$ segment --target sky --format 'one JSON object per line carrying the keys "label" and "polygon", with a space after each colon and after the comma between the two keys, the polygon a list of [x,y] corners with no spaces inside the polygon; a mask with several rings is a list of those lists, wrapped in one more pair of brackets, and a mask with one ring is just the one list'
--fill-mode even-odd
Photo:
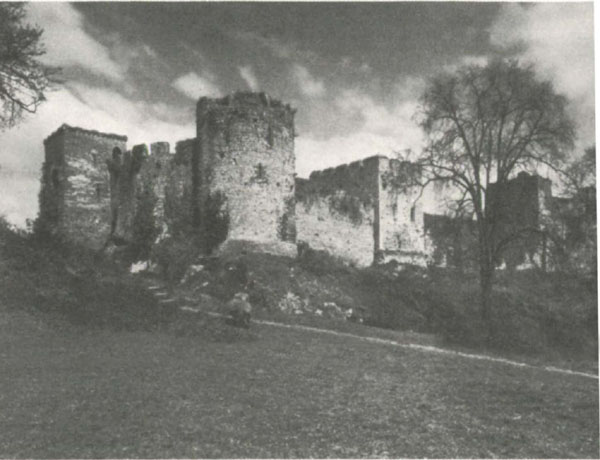
{"label": "sky", "polygon": [[408,149],[419,152],[424,138],[414,119],[420,95],[431,75],[471,63],[483,65],[495,56],[514,57],[525,63],[533,63],[540,78],[553,81],[556,90],[569,98],[569,111],[577,124],[576,152],[594,144],[594,52],[592,3],[438,3],[434,2],[376,3],[187,3],[94,2],[86,3],[29,3],[27,21],[44,28],[43,40],[47,50],[43,63],[61,67],[63,83],[53,90],[38,111],[15,128],[0,133],[0,212],[19,225],[36,216],[40,169],[43,159],[43,140],[63,123],[128,136],[128,145],[161,141],[174,142],[195,136],[195,103],[200,96],[219,97],[238,91],[263,91],[296,108],[296,171],[303,178],[313,171],[380,154],[391,156]]}

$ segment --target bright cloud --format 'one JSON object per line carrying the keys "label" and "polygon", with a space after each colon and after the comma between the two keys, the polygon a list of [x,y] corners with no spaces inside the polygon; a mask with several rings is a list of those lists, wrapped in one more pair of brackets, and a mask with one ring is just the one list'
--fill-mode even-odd
{"label": "bright cloud", "polygon": [[320,96],[324,94],[325,90],[324,82],[313,77],[306,67],[295,63],[292,68],[292,73],[300,90],[304,95],[312,97]]}
{"label": "bright cloud", "polygon": [[485,66],[488,64],[489,60],[487,56],[478,56],[466,55],[459,58],[455,63],[447,64],[443,65],[442,69],[446,72],[452,73],[456,71],[460,68],[464,66]]}
{"label": "bright cloud", "polygon": [[238,67],[240,75],[244,80],[248,86],[249,89],[253,91],[258,91],[259,87],[258,81],[256,76],[251,66],[249,65],[247,66],[242,66]]}
{"label": "bright cloud", "polygon": [[59,2],[39,3],[28,3],[28,21],[43,28],[44,32],[42,37],[48,52],[41,59],[45,64],[63,67],[75,66],[83,68],[95,74],[101,75],[115,81],[124,80],[124,69],[110,57],[109,50],[85,31],[83,17],[71,4]]}
{"label": "bright cloud", "polygon": [[580,148],[588,146],[595,141],[594,128],[594,78],[593,3],[566,3],[541,3],[525,6],[515,3],[507,3],[502,6],[500,14],[490,31],[490,37],[493,44],[504,49],[519,46],[523,48],[520,55],[523,60],[534,64],[541,77],[553,80],[557,90],[571,99],[571,111],[579,127]]}
{"label": "bright cloud", "polygon": [[215,82],[215,78],[214,75],[204,70],[200,76],[194,72],[190,72],[179,77],[172,83],[172,86],[183,94],[192,99],[197,99],[203,96],[208,97],[220,97],[222,94],[221,90]]}
{"label": "bright cloud", "polygon": [[340,92],[330,105],[333,111],[326,117],[340,124],[353,125],[353,129],[325,138],[319,138],[309,135],[301,136],[296,140],[297,171],[300,176],[305,177],[312,171],[350,162],[378,154],[394,157],[398,153],[408,149],[420,151],[423,141],[422,131],[412,119],[417,107],[416,94],[406,90],[407,85],[416,86],[416,80],[406,78],[406,83],[398,84],[396,91],[390,98],[393,102],[387,106],[376,101],[366,93],[356,89],[347,89]]}
{"label": "bright cloud", "polygon": [[38,206],[37,201],[40,185],[39,174],[21,173],[4,173],[0,169],[0,215],[6,219],[11,224],[24,228],[26,225],[26,219],[31,218],[36,216]]}

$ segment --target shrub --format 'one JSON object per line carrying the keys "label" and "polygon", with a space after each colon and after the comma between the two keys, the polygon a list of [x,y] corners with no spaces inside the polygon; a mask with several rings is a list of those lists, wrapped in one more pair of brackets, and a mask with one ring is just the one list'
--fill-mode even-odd
{"label": "shrub", "polygon": [[159,268],[166,279],[170,284],[174,284],[180,281],[185,274],[188,267],[196,261],[201,251],[196,241],[192,238],[167,238],[155,245],[153,252],[153,257],[155,258]]}

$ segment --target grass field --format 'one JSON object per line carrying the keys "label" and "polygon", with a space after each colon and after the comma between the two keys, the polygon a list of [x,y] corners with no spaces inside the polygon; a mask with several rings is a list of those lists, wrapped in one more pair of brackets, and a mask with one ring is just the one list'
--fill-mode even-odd
{"label": "grass field", "polygon": [[[0,458],[355,457],[456,457],[599,458],[598,380],[397,347],[350,337],[256,325],[247,330],[232,328],[219,319],[160,306],[139,281],[102,267],[102,261],[86,261],[84,255],[69,256],[34,244],[15,234],[5,234],[0,240]],[[367,328],[359,324],[338,322],[339,328],[357,335],[375,335],[401,341],[421,340],[416,333]]]}
{"label": "grass field", "polygon": [[[598,380],[433,354],[364,342],[357,339],[262,327],[226,340],[206,340],[194,334],[176,334],[171,331],[133,331],[97,330],[65,324],[49,326],[30,314],[3,310],[0,340],[0,456],[13,458],[230,457],[519,457],[598,458]],[[188,323],[207,321],[197,315],[182,313]]]}

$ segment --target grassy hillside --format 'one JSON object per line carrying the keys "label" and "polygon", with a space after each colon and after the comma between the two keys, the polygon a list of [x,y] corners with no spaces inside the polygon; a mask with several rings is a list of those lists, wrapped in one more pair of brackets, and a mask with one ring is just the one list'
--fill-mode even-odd
{"label": "grassy hillside", "polygon": [[[184,261],[180,250],[172,255],[171,265],[177,268],[177,276],[167,276],[173,289],[182,297],[198,299],[204,295],[222,304],[230,299],[235,292],[247,290],[257,316],[318,325],[328,320],[336,322],[354,322],[389,329],[435,334],[443,343],[480,349],[486,347],[504,354],[527,354],[551,360],[597,360],[597,287],[595,278],[586,279],[561,273],[517,272],[498,272],[493,298],[493,328],[496,334],[490,344],[483,340],[484,327],[479,318],[477,277],[473,274],[462,274],[447,270],[398,270],[391,265],[360,269],[347,266],[325,254],[307,250],[301,258],[282,257],[238,249],[218,258],[200,260],[199,270],[185,275],[186,267],[195,260],[186,248]],[[78,248],[50,245],[34,238],[11,230],[4,223],[0,227],[0,279],[4,285],[0,298],[5,305],[20,308],[25,305],[37,312],[53,312],[65,321],[96,327],[134,330],[173,327],[173,309],[162,307],[143,287],[142,279],[129,275],[126,269],[107,259]],[[228,329],[208,334],[229,334]]]}
{"label": "grassy hillside", "polygon": [[[85,249],[42,241],[33,236],[12,229],[0,219],[0,305],[6,312],[36,319],[39,323],[58,331],[69,330],[74,327],[83,330],[140,331],[179,333],[190,326],[177,317],[177,310],[160,304],[146,288],[142,280],[131,275],[126,268],[105,257]],[[214,341],[245,340],[249,334],[222,324],[208,326],[200,324],[196,326],[195,335],[200,339]]]}
{"label": "grassy hillside", "polygon": [[[598,458],[598,380],[587,378],[366,342],[356,337],[321,334],[255,324],[248,330],[232,328],[219,319],[160,306],[138,280],[109,262],[72,248],[48,247],[2,227],[0,237],[0,435],[0,457],[25,458],[347,457],[465,457]],[[283,314],[270,304],[289,288],[310,293],[311,302],[350,302],[348,308],[366,304],[365,321],[370,311],[377,312],[381,322],[393,304],[408,309],[393,316],[394,326],[436,327],[424,308],[429,280],[420,273],[385,274],[376,270],[358,271],[313,258],[298,261],[264,255],[248,254],[212,262],[177,290],[192,292],[199,286],[213,294],[207,299],[219,303],[241,284],[249,285],[261,315],[350,326],[357,333],[376,335],[380,330],[355,323],[305,314]],[[409,292],[404,280],[413,282]]]}
{"label": "grassy hillside", "polygon": [[310,252],[298,259],[249,252],[228,254],[218,259],[200,260],[203,268],[185,279],[177,288],[189,296],[208,294],[226,302],[236,291],[247,290],[258,314],[268,317],[281,316],[281,311],[296,307],[291,316],[298,319],[311,317],[314,325],[329,315],[383,328],[433,333],[446,343],[478,348],[486,347],[500,352],[546,356],[552,358],[597,360],[597,292],[595,279],[587,279],[559,273],[519,272],[499,272],[493,296],[493,327],[495,334],[491,343],[486,343],[483,333],[486,329],[480,319],[478,308],[478,280],[475,274],[464,274],[442,269],[408,269],[400,271],[392,265],[361,269],[345,266],[326,254]]}

